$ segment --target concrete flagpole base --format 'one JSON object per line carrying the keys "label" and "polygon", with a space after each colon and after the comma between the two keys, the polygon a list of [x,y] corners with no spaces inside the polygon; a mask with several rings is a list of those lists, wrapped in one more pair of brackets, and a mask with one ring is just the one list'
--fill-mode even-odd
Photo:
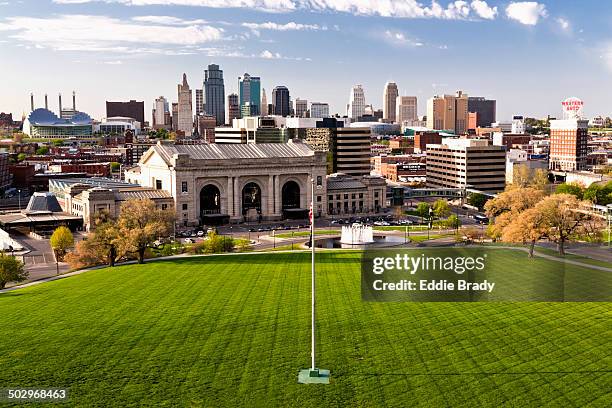
{"label": "concrete flagpole base", "polygon": [[303,384],[329,384],[330,380],[330,370],[316,368],[314,369],[309,368],[300,370],[298,376],[298,383]]}

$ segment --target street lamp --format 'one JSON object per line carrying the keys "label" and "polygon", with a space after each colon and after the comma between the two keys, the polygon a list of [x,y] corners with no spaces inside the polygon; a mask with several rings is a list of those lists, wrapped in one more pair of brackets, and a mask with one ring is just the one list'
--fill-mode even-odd
{"label": "street lamp", "polygon": [[21,191],[19,188],[18,193],[18,205],[20,211],[21,209]]}
{"label": "street lamp", "polygon": [[611,215],[612,209],[612,204],[608,204],[607,207],[607,211],[608,231],[608,247],[610,247],[611,243],[611,223],[612,219]]}

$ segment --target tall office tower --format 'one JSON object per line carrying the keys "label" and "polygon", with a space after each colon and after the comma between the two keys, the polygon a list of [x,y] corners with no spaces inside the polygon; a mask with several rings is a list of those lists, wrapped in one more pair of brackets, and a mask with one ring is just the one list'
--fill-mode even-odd
{"label": "tall office tower", "polygon": [[308,112],[308,104],[307,100],[296,98],[295,103],[295,116],[300,117],[306,117]]}
{"label": "tall office tower", "polygon": [[482,97],[468,97],[468,112],[473,113],[477,113],[476,118],[476,127],[490,127],[492,123],[496,122],[496,100],[489,100]]}
{"label": "tall office tower", "polygon": [[191,136],[193,132],[193,123],[192,92],[187,82],[186,74],[184,72],[182,83],[177,85],[178,93],[178,112],[177,131],[181,131],[184,132],[185,136]]}
{"label": "tall office tower", "polygon": [[205,72],[204,87],[204,110],[207,115],[214,116],[216,117],[217,125],[225,124],[225,95],[223,75],[223,71],[219,69],[219,66],[215,64],[210,64]]}
{"label": "tall office tower", "polygon": [[167,117],[169,116],[168,107],[169,107],[168,102],[163,96],[159,96],[161,97],[155,99],[154,107],[153,112],[153,127],[157,129],[160,128],[167,128],[167,126],[171,124],[167,122]]}
{"label": "tall office tower", "polygon": [[142,101],[131,100],[127,102],[116,102],[106,101],[106,117],[128,117],[134,119],[140,123],[141,129],[144,125],[144,102]]}
{"label": "tall office tower", "polygon": [[172,116],[171,121],[172,127],[171,127],[173,131],[179,130],[178,129],[178,103],[172,103]]}
{"label": "tall office tower", "polygon": [[240,118],[240,111],[239,98],[238,94],[232,93],[230,94],[229,94],[227,98],[228,102],[228,119],[227,123],[231,125],[234,118]]}
{"label": "tall office tower", "polygon": [[550,120],[550,140],[549,169],[557,171],[576,171],[585,170],[586,166],[588,134],[588,120],[577,116],[568,118],[561,120]]}
{"label": "tall office tower", "polygon": [[329,104],[327,103],[312,102],[311,104],[310,111],[310,117],[313,118],[325,118],[329,117]]}
{"label": "tall office tower", "polygon": [[343,173],[356,176],[369,175],[371,166],[370,164],[371,150],[371,129],[368,127],[339,127],[334,129],[331,151],[333,156],[332,165],[332,171],[335,173]]}
{"label": "tall office tower", "polygon": [[203,89],[196,89],[196,116],[201,116],[204,112],[204,93]]}
{"label": "tall office tower", "polygon": [[481,140],[461,138],[443,138],[441,144],[428,144],[426,150],[426,185],[430,188],[463,188],[470,186],[477,190],[494,193],[503,191],[505,187],[506,157],[505,147],[490,145],[488,140]]}
{"label": "tall office tower", "polygon": [[383,100],[383,120],[394,123],[397,122],[396,113],[396,107],[397,99],[399,95],[397,84],[394,82],[387,82],[384,89]]}
{"label": "tall office tower", "polygon": [[429,99],[427,105],[427,125],[430,129],[451,131],[458,135],[467,132],[468,126],[468,100],[467,95],[461,91],[457,91],[455,95],[451,95],[435,96]]}
{"label": "tall office tower", "polygon": [[[248,111],[248,116],[256,116],[260,115],[261,91],[260,78],[250,76],[247,72],[241,77],[239,77],[239,89],[240,107],[243,117],[244,113]],[[246,109],[246,105],[248,102],[248,109]]]}
{"label": "tall office tower", "polygon": [[262,88],[261,105],[261,116],[266,116],[270,114],[268,107],[267,97],[266,95],[265,88]]}
{"label": "tall office tower", "polygon": [[365,100],[364,91],[362,85],[355,85],[351,90],[347,115],[352,119],[356,120],[360,117],[364,115],[365,111]]}
{"label": "tall office tower", "polygon": [[272,94],[272,100],[274,107],[274,114],[279,115],[285,117],[290,115],[290,97],[288,88],[285,86],[278,86],[273,89]]}
{"label": "tall office tower", "polygon": [[402,125],[406,122],[410,123],[418,119],[417,102],[417,96],[398,96],[396,102],[396,122]]}

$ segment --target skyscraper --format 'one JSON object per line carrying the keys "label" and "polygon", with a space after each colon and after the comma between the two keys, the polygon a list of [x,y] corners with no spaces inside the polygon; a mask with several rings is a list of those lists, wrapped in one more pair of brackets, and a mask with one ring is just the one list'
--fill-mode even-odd
{"label": "skyscraper", "polygon": [[577,116],[568,118],[561,120],[550,120],[550,144],[549,169],[559,171],[576,171],[585,170],[587,162],[586,160],[588,153],[587,147],[588,139],[588,120]]}
{"label": "skyscraper", "polygon": [[153,112],[153,127],[156,129],[163,128],[167,128],[170,124],[168,120],[169,114],[169,105],[167,100],[163,96],[159,96],[161,97],[155,99],[154,107]]}
{"label": "skyscraper", "polygon": [[396,122],[396,106],[397,98],[399,94],[397,84],[394,82],[387,82],[384,89],[383,100],[383,119],[390,122]]}
{"label": "skyscraper", "polygon": [[361,85],[355,85],[351,90],[347,114],[351,118],[356,120],[360,117],[364,115],[365,111],[365,98],[363,89]]}
{"label": "skyscraper", "polygon": [[428,100],[427,109],[427,127],[436,130],[446,130],[454,132],[456,134],[462,134],[466,132],[468,128],[468,100],[467,95],[461,91],[457,91],[455,95],[446,95],[440,96],[436,95]]}
{"label": "skyscraper", "polygon": [[245,104],[249,103],[248,108],[249,116],[257,116],[260,114],[261,92],[260,78],[250,76],[247,72],[241,77],[239,79],[239,92],[241,113],[247,111]]}
{"label": "skyscraper", "polygon": [[496,122],[496,100],[489,100],[482,97],[468,97],[468,112],[477,113],[476,118],[476,126],[481,127],[490,127],[492,123]]}
{"label": "skyscraper", "polygon": [[396,122],[403,126],[405,121],[409,123],[417,119],[418,115],[417,110],[417,96],[398,96],[396,104]]}
{"label": "skyscraper", "polygon": [[272,94],[272,100],[274,107],[274,115],[286,116],[285,117],[290,115],[290,97],[288,88],[285,86],[278,86],[273,89]]}
{"label": "skyscraper", "polygon": [[231,125],[232,124],[232,120],[236,118],[240,118],[240,111],[239,98],[238,94],[232,93],[230,94],[229,94],[227,98],[228,102],[228,121],[227,123]]}
{"label": "skyscraper", "polygon": [[193,120],[192,97],[192,92],[187,82],[186,74],[184,72],[183,77],[182,84],[178,84],[178,98],[177,115],[178,117],[176,130],[184,132],[185,136],[191,136],[193,132]]}
{"label": "skyscraper", "polygon": [[203,89],[196,89],[196,116],[201,116],[204,112],[204,102]]}
{"label": "skyscraper", "polygon": [[261,105],[261,114],[262,116],[266,116],[269,114],[268,107],[267,97],[266,95],[265,88],[262,88]]}
{"label": "skyscraper", "polygon": [[307,100],[298,98],[296,98],[295,103],[295,116],[300,117],[305,117],[308,112],[308,104]]}
{"label": "skyscraper", "polygon": [[214,116],[216,117],[217,125],[223,124],[225,120],[225,97],[223,75],[223,71],[219,69],[219,66],[215,64],[210,64],[205,72],[204,87],[204,95],[205,101],[204,110],[207,115]]}
{"label": "skyscraper", "polygon": [[131,100],[127,102],[116,102],[106,101],[106,117],[128,117],[134,119],[140,123],[141,128],[144,127],[144,101]]}

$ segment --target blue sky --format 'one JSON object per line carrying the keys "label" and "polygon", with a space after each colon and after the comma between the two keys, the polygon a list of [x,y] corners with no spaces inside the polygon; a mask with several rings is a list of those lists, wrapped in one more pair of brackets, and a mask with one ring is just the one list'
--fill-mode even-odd
{"label": "blue sky", "polygon": [[269,97],[275,85],[287,85],[293,97],[330,103],[332,112],[344,112],[352,84],[363,84],[367,102],[380,109],[385,81],[396,81],[402,95],[417,95],[420,115],[424,114],[427,97],[460,89],[471,95],[498,99],[498,119],[508,119],[513,113],[538,116],[560,115],[560,100],[573,95],[585,100],[585,115],[612,115],[612,99],[608,95],[612,81],[612,2],[596,0],[546,0],[542,2],[409,0],[0,0],[0,64],[3,81],[0,93],[0,111],[11,111],[18,117],[29,108],[29,93],[34,91],[38,107],[43,105],[43,95],[48,92],[52,111],[57,109],[57,93],[61,91],[67,104],[73,89],[77,91],[77,108],[97,118],[104,116],[104,100],[144,99],[147,118],[154,98],[162,94],[174,102],[183,71],[192,87],[201,87],[205,65],[216,62],[224,70],[226,93],[237,91],[238,76],[246,72],[260,76]]}

